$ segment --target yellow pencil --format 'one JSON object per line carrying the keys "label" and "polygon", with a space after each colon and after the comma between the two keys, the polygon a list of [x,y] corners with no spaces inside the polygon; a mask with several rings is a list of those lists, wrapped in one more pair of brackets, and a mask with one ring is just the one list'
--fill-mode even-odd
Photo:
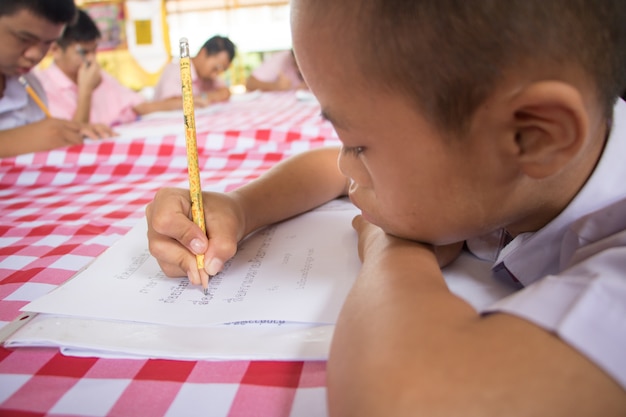
{"label": "yellow pencil", "polygon": [[20,77],[19,80],[24,86],[27,93],[30,97],[38,106],[49,119],[51,116],[45,104],[44,103],[34,90],[28,83],[24,77]]}
{"label": "yellow pencil", "polygon": [[[187,38],[181,38],[179,42],[180,46],[180,67],[182,86],[182,93],[186,146],[188,165],[188,171],[190,191],[192,219],[202,230],[206,235],[206,229],[203,206],[198,161],[198,154],[194,110],[194,106],[190,65],[189,47]],[[200,254],[196,256],[197,266],[199,270],[204,269],[204,255]],[[208,281],[202,283],[205,295],[208,293]]]}

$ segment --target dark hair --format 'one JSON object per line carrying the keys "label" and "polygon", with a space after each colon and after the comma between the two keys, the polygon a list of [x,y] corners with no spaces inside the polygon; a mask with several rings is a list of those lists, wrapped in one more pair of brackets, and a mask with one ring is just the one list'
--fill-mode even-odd
{"label": "dark hair", "polygon": [[64,49],[70,45],[77,42],[87,42],[97,40],[101,37],[101,33],[93,19],[84,11],[79,8],[76,22],[66,27],[60,38],[56,41],[59,46]]}
{"label": "dark hair", "polygon": [[[626,0],[372,0],[352,2],[350,9],[333,0],[325,1],[311,0],[317,15],[341,16],[333,21],[343,36],[353,36],[362,42],[352,51],[364,77],[389,90],[401,92],[416,103],[429,119],[445,131],[463,132],[478,106],[485,100],[506,74],[540,67],[545,77],[560,77],[560,68],[567,66],[583,72],[594,85],[598,101],[607,117],[611,116],[614,103],[626,84]],[[325,16],[313,16],[318,22]]]}
{"label": "dark hair", "polygon": [[0,0],[0,16],[7,16],[12,15],[24,9],[29,11],[36,15],[56,24],[69,24],[74,21],[77,9],[74,0]]}
{"label": "dark hair", "polygon": [[213,55],[217,54],[222,51],[226,51],[229,57],[229,61],[232,61],[235,55],[236,49],[235,45],[233,43],[229,38],[220,36],[213,36],[205,42],[202,48],[206,51],[207,55]]}

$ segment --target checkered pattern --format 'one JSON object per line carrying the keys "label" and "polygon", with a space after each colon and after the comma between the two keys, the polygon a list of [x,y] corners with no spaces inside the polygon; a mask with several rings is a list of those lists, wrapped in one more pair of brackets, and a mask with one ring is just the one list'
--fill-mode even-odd
{"label": "checkered pattern", "polygon": [[[147,118],[128,127],[134,135],[0,160],[0,327],[15,319],[24,305],[61,284],[110,246],[144,216],[144,209],[157,189],[166,186],[187,186],[187,169],[182,120],[171,117]],[[0,347],[0,415],[29,416],[325,416],[325,362],[221,362],[150,360],[127,360],[67,357],[52,349],[30,349],[8,350]],[[299,102],[292,93],[264,93],[257,100],[233,102],[218,107],[216,111],[196,116],[197,133],[203,189],[223,191],[237,187],[255,178],[286,156],[317,147],[338,144],[337,138],[330,125],[319,117],[320,107],[315,103]]]}

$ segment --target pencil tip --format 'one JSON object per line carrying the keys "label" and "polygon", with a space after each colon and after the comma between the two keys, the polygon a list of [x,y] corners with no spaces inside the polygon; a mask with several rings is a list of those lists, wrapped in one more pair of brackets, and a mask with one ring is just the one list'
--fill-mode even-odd
{"label": "pencil tip", "polygon": [[204,294],[205,296],[208,295],[208,288],[205,288],[204,290]]}

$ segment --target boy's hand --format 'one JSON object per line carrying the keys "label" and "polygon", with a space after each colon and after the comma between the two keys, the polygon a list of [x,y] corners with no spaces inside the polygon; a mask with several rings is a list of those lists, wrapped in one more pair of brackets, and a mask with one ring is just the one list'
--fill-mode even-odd
{"label": "boy's hand", "polygon": [[278,76],[277,80],[275,82],[276,89],[279,91],[286,91],[291,89],[291,81],[285,74],[281,72]]}
{"label": "boy's hand", "polygon": [[212,100],[205,95],[202,95],[198,97],[194,97],[194,107],[201,108],[207,107],[208,106],[212,104]]}
{"label": "boy's hand", "polygon": [[458,257],[463,247],[463,242],[460,242],[448,245],[435,247],[427,244],[408,240],[400,238],[387,234],[381,229],[365,220],[361,215],[354,217],[352,224],[359,236],[358,245],[359,256],[362,261],[367,257],[374,257],[385,250],[392,250],[396,248],[413,246],[422,250],[426,248],[434,253],[440,267],[446,266]]}
{"label": "boy's hand", "polygon": [[27,135],[33,142],[31,147],[33,151],[40,151],[49,150],[70,145],[79,144],[83,142],[83,136],[81,132],[81,124],[68,120],[53,118],[46,118],[42,120],[23,127],[23,131],[28,131]]}
{"label": "boy's hand", "polygon": [[[188,276],[193,284],[201,284],[201,274],[212,276],[221,271],[225,261],[229,259],[236,253],[238,241],[243,238],[243,215],[234,199],[227,194],[213,193],[203,193],[205,218],[208,238],[190,218],[191,203],[188,189],[166,188],[158,191],[154,199],[146,208],[149,248],[150,252],[157,260],[161,268],[167,276],[173,277]],[[197,270],[195,254],[205,254],[205,268],[201,271]]]}
{"label": "boy's hand", "polygon": [[392,250],[396,247],[409,246],[418,246],[422,248],[427,248],[432,251],[432,246],[419,243],[396,237],[385,233],[380,227],[376,226],[364,219],[361,215],[357,215],[352,221],[352,225],[358,234],[358,253],[362,262],[365,258],[374,257],[386,250]]}
{"label": "boy's hand", "polygon": [[87,123],[81,125],[81,134],[86,137],[97,140],[117,136],[117,133],[112,130],[109,126],[102,124],[91,124]]}
{"label": "boy's hand", "polygon": [[101,82],[102,81],[101,68],[97,62],[94,60],[90,62],[85,61],[80,67],[78,71],[77,79],[77,83],[79,91],[87,91],[91,92],[96,89]]}

